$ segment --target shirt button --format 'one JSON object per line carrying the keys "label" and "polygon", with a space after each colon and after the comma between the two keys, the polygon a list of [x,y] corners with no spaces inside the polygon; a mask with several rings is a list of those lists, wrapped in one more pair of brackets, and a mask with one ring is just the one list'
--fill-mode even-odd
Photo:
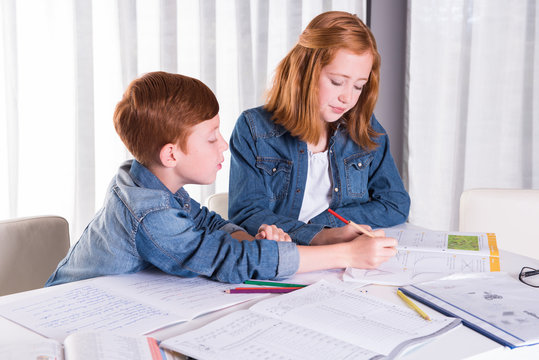
{"label": "shirt button", "polygon": [[335,189],[334,187],[334,191],[337,192],[340,190],[336,187]]}
{"label": "shirt button", "polygon": [[360,161],[357,165],[359,165],[357,166],[361,168],[363,165]]}
{"label": "shirt button", "polygon": [[296,188],[296,193],[300,193],[301,191],[302,190],[298,188],[297,190]]}
{"label": "shirt button", "polygon": [[272,171],[273,172],[275,173],[277,170],[276,168],[273,168]]}
{"label": "shirt button", "polygon": [[300,149],[300,154],[303,154],[304,152],[303,148],[301,151]]}

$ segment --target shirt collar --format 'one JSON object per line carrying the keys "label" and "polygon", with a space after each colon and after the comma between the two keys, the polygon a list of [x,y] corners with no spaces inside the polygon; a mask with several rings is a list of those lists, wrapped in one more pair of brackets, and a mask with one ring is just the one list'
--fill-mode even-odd
{"label": "shirt collar", "polygon": [[[140,187],[157,190],[162,190],[166,191],[170,194],[170,190],[146,167],[140,163],[136,160],[133,160],[130,171],[131,176],[136,184]],[[184,202],[188,202],[189,196],[187,192],[181,187],[173,196],[178,198]]]}

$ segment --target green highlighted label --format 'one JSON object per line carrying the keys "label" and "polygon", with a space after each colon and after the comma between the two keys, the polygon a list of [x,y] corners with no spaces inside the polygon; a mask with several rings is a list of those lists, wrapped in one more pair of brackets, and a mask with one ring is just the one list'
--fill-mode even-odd
{"label": "green highlighted label", "polygon": [[470,235],[471,236],[463,235],[448,235],[448,249],[463,250],[479,251],[479,243],[478,236]]}

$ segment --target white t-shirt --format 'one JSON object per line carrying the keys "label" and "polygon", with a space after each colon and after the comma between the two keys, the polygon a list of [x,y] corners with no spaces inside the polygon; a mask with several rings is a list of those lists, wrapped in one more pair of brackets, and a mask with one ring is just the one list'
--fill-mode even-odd
{"label": "white t-shirt", "polygon": [[299,216],[299,220],[307,223],[311,219],[328,208],[331,200],[331,196],[332,182],[330,174],[328,151],[313,154],[311,151],[308,151],[308,169],[303,201]]}

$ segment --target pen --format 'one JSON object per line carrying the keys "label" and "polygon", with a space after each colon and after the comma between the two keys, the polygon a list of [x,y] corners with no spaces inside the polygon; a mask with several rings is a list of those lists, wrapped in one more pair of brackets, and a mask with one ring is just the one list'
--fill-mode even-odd
{"label": "pen", "polygon": [[400,298],[410,307],[414,310],[421,316],[426,320],[430,321],[430,317],[414,303],[400,290],[397,290],[397,293]]}
{"label": "pen", "polygon": [[290,288],[292,287],[284,288],[278,288],[274,287],[272,288],[263,288],[241,289],[231,289],[225,290],[225,292],[230,294],[245,293],[286,293],[298,290],[298,288]]}
{"label": "pen", "polygon": [[366,229],[360,225],[357,224],[350,220],[347,220],[341,216],[331,209],[328,208],[328,212],[336,217],[340,220],[347,224],[351,224],[353,226],[362,233],[371,237],[375,237],[374,233],[371,232]]}
{"label": "pen", "polygon": [[305,287],[308,285],[296,284],[282,283],[276,282],[262,281],[248,280],[243,282],[245,283],[243,284],[256,285],[268,286],[285,287]]}

